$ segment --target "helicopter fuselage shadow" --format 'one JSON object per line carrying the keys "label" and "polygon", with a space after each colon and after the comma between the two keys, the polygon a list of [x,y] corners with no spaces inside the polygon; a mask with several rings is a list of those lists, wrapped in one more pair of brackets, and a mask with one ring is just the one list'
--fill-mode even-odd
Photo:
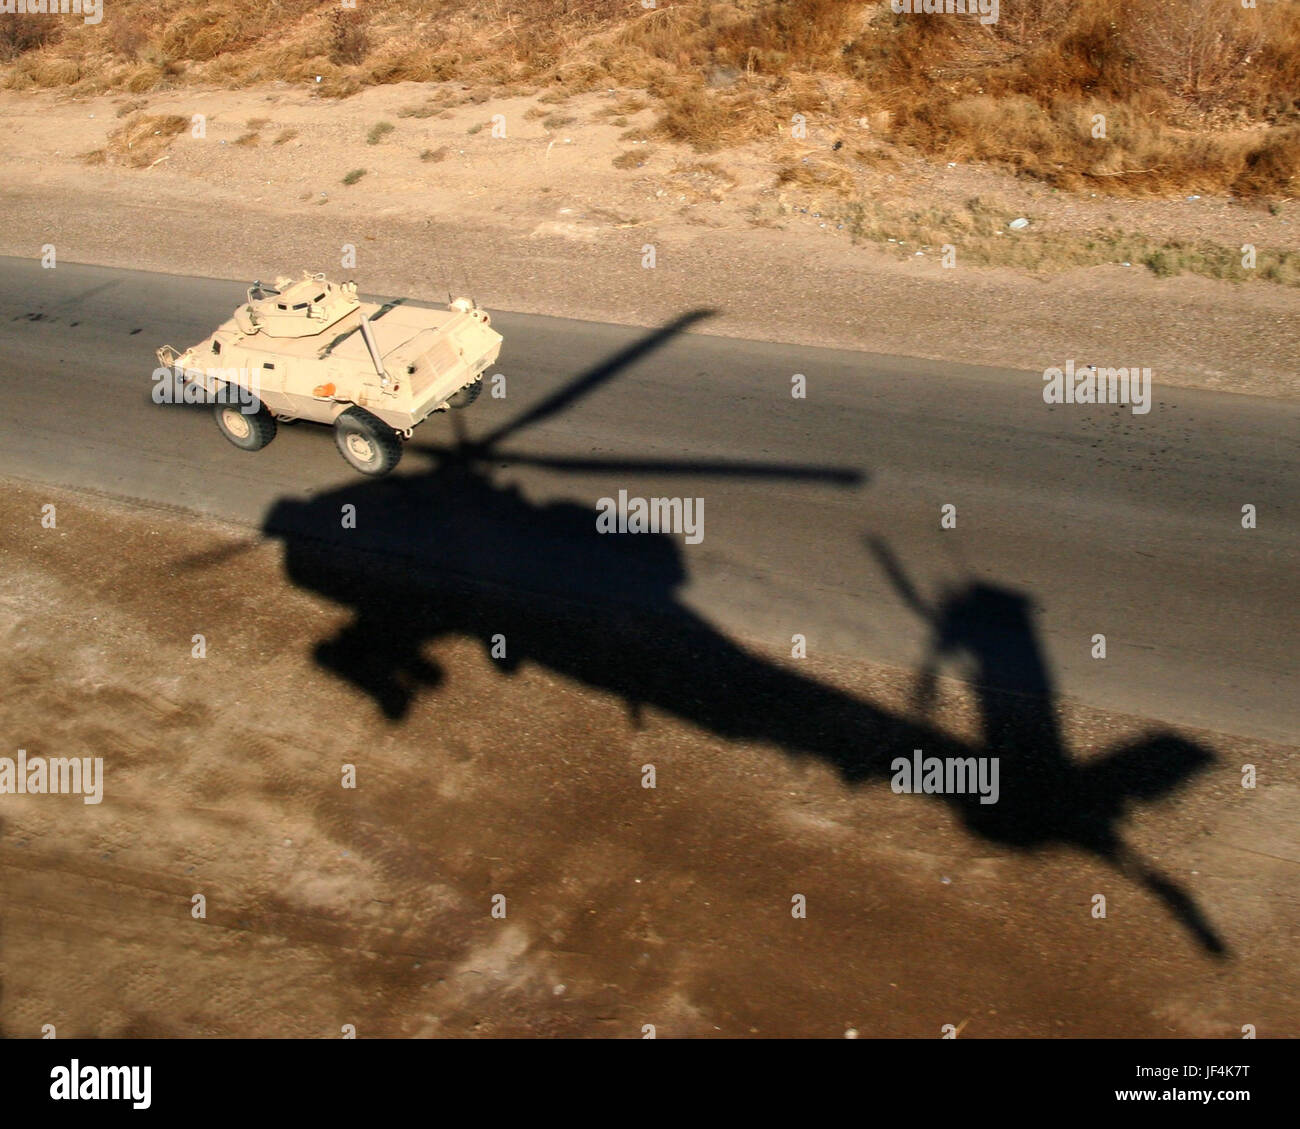
{"label": "helicopter fuselage shadow", "polygon": [[[306,502],[282,502],[268,518],[266,532],[285,538],[285,568],[293,583],[351,609],[352,622],[316,650],[319,664],[367,692],[392,722],[405,718],[421,691],[437,686],[444,674],[422,654],[428,644],[446,638],[475,638],[489,655],[497,638],[505,642],[504,674],[527,661],[618,697],[634,710],[645,704],[729,740],[773,743],[792,755],[819,757],[851,785],[893,778],[896,761],[917,751],[941,759],[999,758],[1000,791],[995,804],[972,791],[935,796],[954,809],[971,832],[1008,848],[1074,847],[1104,859],[1150,888],[1212,953],[1226,950],[1193,901],[1169,880],[1136,862],[1117,829],[1129,805],[1166,794],[1214,760],[1209,750],[1179,738],[1161,735],[1086,763],[1070,758],[1057,731],[1051,687],[1024,602],[1017,594],[983,584],[951,596],[943,639],[944,653],[972,652],[979,673],[996,673],[1000,656],[1007,656],[1010,689],[976,684],[984,738],[976,745],[956,739],[935,725],[895,714],[743,648],[681,603],[676,595],[687,576],[678,542],[668,534],[602,535],[595,531],[595,509],[568,502],[538,504],[461,466],[339,490]],[[358,529],[335,535],[341,505],[357,505]]]}

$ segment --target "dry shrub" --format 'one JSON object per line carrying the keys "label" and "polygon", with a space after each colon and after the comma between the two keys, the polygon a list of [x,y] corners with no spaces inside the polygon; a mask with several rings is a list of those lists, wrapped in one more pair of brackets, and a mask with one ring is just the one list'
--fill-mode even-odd
{"label": "dry shrub", "polygon": [[139,168],[151,165],[164,153],[175,137],[189,127],[190,120],[180,115],[156,115],[138,114],[108,135],[106,150],[108,159],[113,163]]}
{"label": "dry shrub", "polygon": [[652,147],[644,146],[638,148],[624,151],[611,160],[613,165],[616,169],[625,170],[639,168],[646,162],[654,151]]}
{"label": "dry shrub", "polygon": [[608,70],[591,60],[579,60],[572,62],[563,62],[554,67],[552,79],[571,93],[578,93],[592,90],[608,85]]}
{"label": "dry shrub", "polygon": [[364,61],[369,49],[369,36],[364,21],[364,14],[360,8],[354,9],[339,8],[332,13],[330,19],[330,40],[329,59],[337,65],[359,65]]}
{"label": "dry shrub", "polygon": [[[1119,194],[1149,194],[1225,190],[1244,195],[1293,195],[1300,162],[1300,127],[1282,127],[1245,134],[1171,130],[1126,106],[1084,103],[1062,96],[1046,107],[1025,96],[994,97],[981,95],[948,102],[938,97],[899,108],[892,132],[896,139],[949,159],[996,161],[1051,184],[1067,189],[1092,188]],[[1107,139],[1093,139],[1091,125],[1094,113],[1105,113]]]}
{"label": "dry shrub", "polygon": [[435,116],[442,108],[441,104],[433,100],[424,104],[404,107],[397,111],[397,117],[423,119]]}
{"label": "dry shrub", "polygon": [[777,181],[778,185],[792,185],[810,192],[826,192],[846,196],[852,192],[855,186],[853,177],[846,169],[811,157],[798,158],[787,158],[778,165]]}
{"label": "dry shrub", "polygon": [[145,64],[138,67],[132,68],[124,79],[123,84],[124,88],[132,93],[143,93],[153,89],[162,83],[165,77],[164,69],[160,66],[149,64]]}
{"label": "dry shrub", "polygon": [[1219,103],[1230,99],[1248,69],[1249,61],[1259,52],[1264,38],[1258,9],[1243,9],[1238,0],[1137,0],[1131,6],[1125,30],[1133,50],[1135,71],[1151,84],[1193,101]]}
{"label": "dry shrub", "polygon": [[8,15],[0,19],[0,61],[10,61],[29,51],[45,47],[58,41],[64,29],[64,23],[47,15],[21,13]]}
{"label": "dry shrub", "polygon": [[1245,153],[1241,170],[1231,183],[1232,191],[1242,196],[1270,195],[1295,196],[1297,192],[1297,179],[1300,175],[1300,127],[1290,126],[1271,130]]}
{"label": "dry shrub", "polygon": [[1072,13],[1078,6],[1073,0],[1018,0],[999,7],[999,21],[990,28],[993,35],[1024,48],[1056,40],[1065,28]]}
{"label": "dry shrub", "polygon": [[238,36],[238,28],[230,12],[217,8],[209,8],[199,12],[185,11],[166,26],[159,42],[160,49],[166,57],[201,62],[214,58],[232,45]]}
{"label": "dry shrub", "polygon": [[855,6],[840,0],[768,0],[743,19],[728,18],[718,24],[708,41],[710,62],[720,65],[731,65],[762,74],[782,75],[792,68],[808,67],[831,60],[846,41]]}
{"label": "dry shrub", "polygon": [[[777,119],[770,102],[758,90],[746,89],[734,94],[711,90],[694,83],[664,97],[663,111],[654,128],[654,132],[671,140],[688,143],[700,152],[711,152],[749,139],[764,133],[771,134],[776,127]],[[638,131],[630,131],[625,138]]]}
{"label": "dry shrub", "polygon": [[46,88],[70,86],[78,82],[82,74],[80,65],[76,60],[51,54],[45,51],[39,51],[22,57],[18,65],[24,75],[36,86]]}
{"label": "dry shrub", "polygon": [[615,115],[628,116],[638,113],[647,108],[648,104],[645,99],[635,95],[624,95],[619,97],[612,108]]}
{"label": "dry shrub", "polygon": [[148,41],[148,32],[146,24],[129,13],[116,9],[111,5],[106,5],[107,26],[106,31],[106,39],[112,51],[128,61],[133,62],[138,60]]}

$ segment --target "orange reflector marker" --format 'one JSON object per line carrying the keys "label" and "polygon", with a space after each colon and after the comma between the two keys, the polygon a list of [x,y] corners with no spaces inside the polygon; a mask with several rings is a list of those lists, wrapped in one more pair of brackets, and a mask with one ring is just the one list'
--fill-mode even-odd
{"label": "orange reflector marker", "polygon": [[326,383],[315,388],[313,392],[314,397],[325,398],[334,396],[336,390],[334,383]]}

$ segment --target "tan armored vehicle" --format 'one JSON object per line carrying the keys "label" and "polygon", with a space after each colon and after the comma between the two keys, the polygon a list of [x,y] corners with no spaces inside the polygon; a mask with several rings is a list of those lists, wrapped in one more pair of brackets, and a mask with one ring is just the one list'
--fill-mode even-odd
{"label": "tan armored vehicle", "polygon": [[180,354],[169,345],[157,350],[158,360],[184,383],[197,383],[214,403],[215,416],[222,433],[236,446],[253,452],[274,439],[278,421],[308,420],[333,425],[337,446],[344,459],[357,470],[368,475],[386,475],[400,460],[403,439],[431,413],[471,404],[481,391],[483,374],[499,355],[503,337],[490,327],[490,316],[468,299],[453,300],[446,311],[391,303],[381,306],[360,301],[355,283],[329,283],[323,274],[306,272],[300,280],[277,278],[273,287],[255,283],[247,292],[247,301],[207,339]]}

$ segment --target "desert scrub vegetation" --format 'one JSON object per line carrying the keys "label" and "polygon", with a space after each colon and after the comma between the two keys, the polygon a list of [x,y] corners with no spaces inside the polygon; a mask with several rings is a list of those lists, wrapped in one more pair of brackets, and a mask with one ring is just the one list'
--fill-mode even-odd
{"label": "desert scrub vegetation", "polygon": [[165,154],[175,137],[190,127],[190,120],[180,115],[151,115],[136,112],[120,126],[109,133],[105,148],[82,155],[84,160],[92,164],[106,164],[140,168],[148,167],[158,162]]}
{"label": "desert scrub vegetation", "polygon": [[1003,0],[998,24],[983,26],[975,15],[894,14],[887,3],[858,0],[661,0],[649,11],[634,0],[394,0],[341,11],[336,0],[203,0],[115,0],[99,28],[73,22],[9,25],[0,40],[0,81],[12,88],[141,93],[193,84],[240,86],[274,80],[300,83],[327,97],[342,97],[369,85],[408,81],[453,84],[470,101],[500,94],[535,94],[542,105],[558,106],[575,93],[613,88],[621,91],[614,118],[650,110],[646,131],[706,153],[757,140],[789,145],[794,115],[804,115],[810,141],[892,144],[945,160],[992,162],[1058,187],[1126,195],[1207,192],[1294,198],[1300,166],[1300,1],[1261,0],[1258,9],[1223,0]]}
{"label": "desert scrub vegetation", "polygon": [[366,174],[368,170],[361,168],[350,170],[342,179],[342,183],[346,186],[352,186],[361,180]]}
{"label": "desert scrub vegetation", "polygon": [[372,145],[376,145],[388,134],[394,131],[395,127],[392,123],[385,121],[381,121],[377,123],[368,131],[366,139],[368,144]]}
{"label": "desert scrub vegetation", "polygon": [[654,152],[653,147],[647,146],[642,148],[624,151],[612,159],[612,166],[621,170],[636,169],[645,165]]}
{"label": "desert scrub vegetation", "polygon": [[917,251],[937,258],[946,244],[955,247],[959,262],[974,266],[1011,267],[1048,273],[1106,264],[1121,264],[1166,278],[1186,273],[1239,282],[1260,281],[1300,288],[1300,253],[1258,248],[1253,269],[1244,266],[1241,248],[1209,242],[1163,241],[1117,229],[1085,232],[1039,231],[1033,222],[1026,230],[1014,231],[1008,226],[1016,214],[1000,201],[974,197],[955,207],[911,209],[876,200],[854,199],[843,203],[830,215],[843,225],[855,242],[873,242],[903,257],[914,257]]}

